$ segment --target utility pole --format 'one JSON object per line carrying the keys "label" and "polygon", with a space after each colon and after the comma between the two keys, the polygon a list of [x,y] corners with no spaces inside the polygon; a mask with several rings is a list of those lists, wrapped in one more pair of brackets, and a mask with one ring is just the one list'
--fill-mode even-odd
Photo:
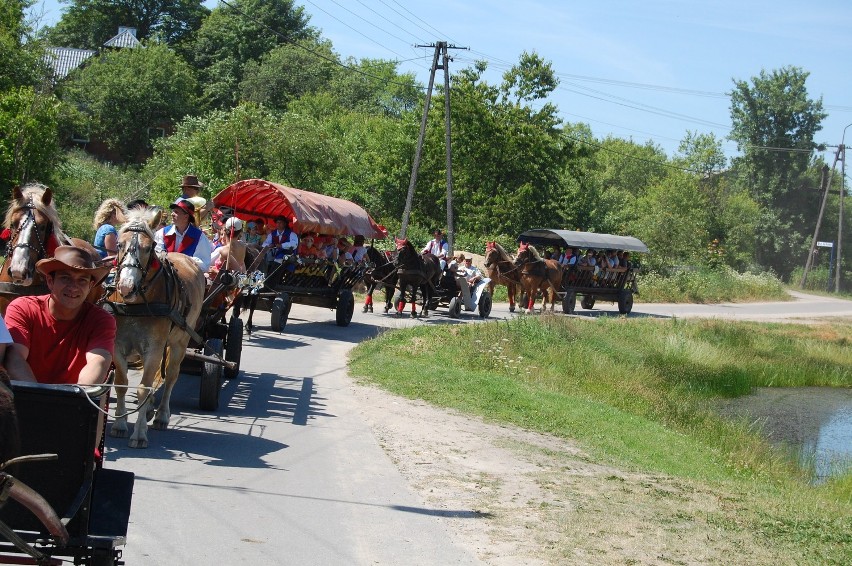
{"label": "utility pole", "polygon": [[[452,208],[452,175],[450,117],[450,85],[448,64],[450,60],[447,49],[464,49],[441,41],[431,45],[418,45],[414,47],[431,47],[435,49],[430,73],[417,145],[413,162],[411,175],[401,227],[400,237],[405,238],[407,233],[417,177],[421,160],[427,122],[436,71],[441,68],[444,72],[445,102],[445,129],[447,184],[447,195],[448,245],[452,254],[454,234]],[[441,57],[441,65],[437,63]]]}
{"label": "utility pole", "polygon": [[[837,253],[837,260],[835,268],[835,294],[840,292],[842,268],[842,244],[844,216],[845,182],[845,145],[842,141],[837,154],[842,154],[842,158],[841,170],[842,174],[841,181],[841,190],[839,206],[839,219],[838,230]],[[845,128],[844,130],[844,140],[845,138]]]}
{"label": "utility pole", "polygon": [[816,225],[809,252],[800,285],[800,288],[804,289],[807,279],[808,274],[813,264],[813,259],[820,229],[830,189],[830,184],[840,153],[838,149],[830,175],[827,164],[823,166],[820,186],[820,190],[824,191]]}

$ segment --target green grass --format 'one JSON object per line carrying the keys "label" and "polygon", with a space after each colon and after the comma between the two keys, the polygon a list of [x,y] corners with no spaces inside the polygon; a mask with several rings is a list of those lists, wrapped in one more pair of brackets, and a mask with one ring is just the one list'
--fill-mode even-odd
{"label": "green grass", "polygon": [[598,461],[634,470],[654,472],[725,487],[743,498],[734,518],[770,537],[824,558],[826,563],[845,563],[852,548],[852,473],[818,486],[810,486],[808,472],[749,430],[748,424],[725,421],[710,408],[719,399],[748,394],[753,387],[825,386],[852,387],[852,325],[842,323],[816,326],[672,320],[603,319],[593,322],[550,316],[450,327],[424,327],[388,332],[355,348],[350,361],[353,375],[364,377],[395,393],[576,441]]}
{"label": "green grass", "polygon": [[698,268],[693,270],[682,270],[670,275],[663,275],[655,272],[641,273],[639,279],[639,294],[637,301],[649,302],[694,303],[746,302],[789,300],[783,284],[778,278],[769,273],[754,274],[750,273],[739,273],[729,268],[721,268],[717,270],[706,268]]}

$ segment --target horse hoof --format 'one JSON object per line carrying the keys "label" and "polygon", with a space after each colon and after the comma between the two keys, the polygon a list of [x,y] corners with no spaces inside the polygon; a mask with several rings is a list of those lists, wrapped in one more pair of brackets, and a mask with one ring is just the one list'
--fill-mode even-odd
{"label": "horse hoof", "polygon": [[374,312],[373,307],[372,305],[369,305],[369,313],[373,313]]}
{"label": "horse hoof", "polygon": [[386,314],[390,311],[390,307],[385,307],[384,309],[384,313]]}
{"label": "horse hoof", "polygon": [[157,430],[167,430],[168,424],[168,422],[164,422],[156,420],[152,423],[151,424],[151,428]]}
{"label": "horse hoof", "polygon": [[368,305],[364,305],[362,311],[364,313],[370,312],[369,311],[369,307]]}
{"label": "horse hoof", "polygon": [[253,326],[249,324],[247,324],[245,328],[246,332],[246,333],[250,335],[252,332]]}
{"label": "horse hoof", "polygon": [[148,439],[133,439],[132,437],[128,443],[128,446],[131,448],[144,449],[148,447]]}
{"label": "horse hoof", "polygon": [[414,312],[413,311],[409,317],[413,319],[418,318],[418,313]]}
{"label": "horse hoof", "polygon": [[116,427],[114,424],[110,429],[110,436],[116,438],[125,438],[127,435],[127,428],[122,429]]}
{"label": "horse hoof", "polygon": [[511,312],[515,312],[515,307],[514,305],[510,305],[509,310]]}

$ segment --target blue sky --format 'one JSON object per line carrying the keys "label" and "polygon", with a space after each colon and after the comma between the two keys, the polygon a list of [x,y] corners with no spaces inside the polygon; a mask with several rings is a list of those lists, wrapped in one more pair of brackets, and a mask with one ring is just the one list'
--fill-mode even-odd
{"label": "blue sky", "polygon": [[[761,72],[795,64],[811,73],[806,86],[812,98],[822,97],[828,115],[816,141],[839,145],[845,127],[852,123],[852,3],[848,0],[713,0],[614,0],[599,2],[568,0],[432,0],[424,3],[407,0],[296,0],[311,16],[310,24],[320,29],[342,57],[397,59],[402,70],[413,71],[423,84],[427,84],[433,50],[412,46],[443,40],[471,50],[454,50],[451,73],[482,59],[489,62],[488,82],[496,83],[523,51],[534,51],[551,62],[562,83],[550,98],[565,121],[588,123],[597,137],[611,135],[643,143],[650,139],[672,156],[687,130],[714,134],[723,139],[731,132],[728,93],[733,86],[732,79],[747,80]],[[61,7],[56,0],[41,0],[34,8],[47,24],[59,18]],[[738,153],[732,141],[722,145],[729,156]],[[216,1],[206,1],[207,7],[215,7]],[[852,140],[852,126],[847,132]]]}

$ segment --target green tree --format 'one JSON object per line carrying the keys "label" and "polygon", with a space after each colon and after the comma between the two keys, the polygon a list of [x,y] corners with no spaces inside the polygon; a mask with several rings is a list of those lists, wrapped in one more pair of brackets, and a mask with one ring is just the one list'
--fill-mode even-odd
{"label": "green tree", "polygon": [[59,151],[57,139],[57,120],[60,103],[53,95],[40,95],[30,86],[23,86],[0,92],[0,183],[6,187],[21,184],[30,180],[47,180],[58,157]]}
{"label": "green tree", "polygon": [[197,72],[202,86],[202,97],[204,104],[210,108],[225,108],[235,106],[239,99],[243,73],[250,61],[256,62],[279,45],[315,37],[318,33],[307,25],[309,17],[301,6],[297,7],[293,0],[235,0],[229,4],[216,7],[204,21],[197,34],[184,45],[183,52]]}
{"label": "green tree", "polygon": [[416,108],[422,97],[422,88],[411,73],[398,74],[398,62],[376,59],[362,59],[356,62],[350,58],[346,63],[346,67],[338,67],[329,88],[343,108],[374,114],[384,114],[390,116],[401,117]]}
{"label": "green tree", "polygon": [[135,27],[139,40],[156,39],[172,45],[180,43],[196,31],[210,11],[199,0],[62,0],[68,7],[57,24],[46,32],[51,44],[58,46],[94,49],[100,49],[106,41],[117,34],[119,26]]}
{"label": "green tree", "polygon": [[257,61],[252,60],[246,63],[240,88],[242,100],[261,104],[274,109],[285,110],[290,102],[307,94],[328,90],[331,82],[339,66],[338,56],[332,50],[331,44],[328,40],[319,41],[309,38],[290,44],[278,46]]}
{"label": "green tree", "polygon": [[802,255],[806,253],[807,232],[812,228],[816,213],[816,202],[811,193],[812,183],[806,181],[808,168],[815,148],[814,137],[825,117],[821,98],[816,100],[809,98],[805,82],[810,74],[798,67],[787,67],[771,72],[763,71],[749,82],[735,79],[731,97],[732,138],[744,154],[733,161],[737,180],[761,207],[761,221],[757,227],[757,262],[786,276],[795,265],[803,263]]}
{"label": "green tree", "polygon": [[148,128],[176,122],[196,109],[197,82],[189,66],[164,44],[149,44],[145,48],[127,49],[106,53],[93,59],[91,63],[73,73],[64,84],[61,93],[63,98],[83,109],[90,117],[91,135],[102,139],[129,163],[147,151],[151,141],[148,136]]}
{"label": "green tree", "polygon": [[29,36],[31,30],[25,19],[25,10],[33,3],[29,0],[0,0],[0,92],[17,87],[28,85],[32,86],[38,84],[45,75],[45,68],[42,59],[41,44]]}

